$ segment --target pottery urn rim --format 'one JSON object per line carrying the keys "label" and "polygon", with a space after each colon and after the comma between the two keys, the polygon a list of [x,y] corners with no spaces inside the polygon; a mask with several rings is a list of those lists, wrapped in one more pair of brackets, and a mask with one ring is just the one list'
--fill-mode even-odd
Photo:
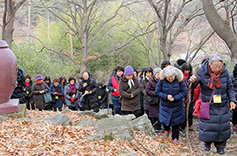
{"label": "pottery urn rim", "polygon": [[0,40],[0,48],[8,48],[9,46],[6,41],[2,40]]}

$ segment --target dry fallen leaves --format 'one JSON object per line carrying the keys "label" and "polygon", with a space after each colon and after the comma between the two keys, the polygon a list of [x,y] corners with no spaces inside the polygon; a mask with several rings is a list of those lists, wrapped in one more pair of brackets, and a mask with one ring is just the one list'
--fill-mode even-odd
{"label": "dry fallen leaves", "polygon": [[[183,155],[187,152],[189,152],[186,141],[181,139],[181,143],[178,145],[174,145],[171,140],[171,138],[165,139],[163,138],[163,134],[157,135],[157,140],[154,139],[140,132],[135,132],[136,136],[136,141],[134,140],[130,142],[123,142],[119,139],[115,139],[112,141],[107,141],[103,140],[97,141],[88,141],[88,137],[95,135],[96,131],[93,126],[84,127],[78,126],[56,126],[52,124],[49,124],[45,126],[41,126],[38,120],[34,122],[29,121],[15,120],[9,119],[9,120],[0,122],[0,155],[60,155],[58,156],[71,155],[101,156],[108,155],[122,155],[117,152],[118,150],[126,151],[130,153],[139,155],[144,156],[150,155],[150,153],[144,149],[146,148],[156,155]],[[27,118],[41,118],[49,116],[60,112],[42,111],[27,111]],[[81,116],[74,113],[66,113],[71,119],[73,124],[86,118],[90,117],[94,120],[97,120],[95,118],[85,115]],[[24,143],[18,143],[12,140],[15,138],[23,139]],[[199,155],[201,151],[197,151],[194,155]],[[139,141],[145,148],[136,142]]]}

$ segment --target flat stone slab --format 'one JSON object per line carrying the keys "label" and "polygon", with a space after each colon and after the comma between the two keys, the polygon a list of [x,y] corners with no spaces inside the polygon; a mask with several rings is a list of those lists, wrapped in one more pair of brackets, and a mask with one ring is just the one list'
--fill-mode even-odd
{"label": "flat stone slab", "polygon": [[19,107],[19,111],[15,113],[11,113],[3,114],[1,115],[8,118],[24,118],[26,115],[26,104],[20,104]]}
{"label": "flat stone slab", "polygon": [[19,111],[19,99],[10,99],[8,102],[0,104],[0,114],[16,113]]}

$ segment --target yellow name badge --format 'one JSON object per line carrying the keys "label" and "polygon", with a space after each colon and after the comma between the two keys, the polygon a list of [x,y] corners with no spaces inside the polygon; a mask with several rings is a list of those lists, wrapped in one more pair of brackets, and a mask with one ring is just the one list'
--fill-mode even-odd
{"label": "yellow name badge", "polygon": [[101,96],[98,96],[98,99],[101,99]]}
{"label": "yellow name badge", "polygon": [[221,96],[219,95],[214,95],[213,98],[214,103],[222,103]]}
{"label": "yellow name badge", "polygon": [[85,91],[85,94],[89,92],[87,91]]}
{"label": "yellow name badge", "polygon": [[26,91],[26,94],[29,94],[29,91]]}
{"label": "yellow name badge", "polygon": [[55,99],[58,99],[60,97],[56,96],[55,95]]}

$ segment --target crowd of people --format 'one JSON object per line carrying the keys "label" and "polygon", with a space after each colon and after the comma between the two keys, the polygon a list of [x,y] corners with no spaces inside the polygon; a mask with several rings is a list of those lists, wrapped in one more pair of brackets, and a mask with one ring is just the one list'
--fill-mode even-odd
{"label": "crowd of people", "polygon": [[[112,102],[113,114],[126,115],[133,114],[137,117],[147,114],[156,133],[163,132],[166,139],[172,131],[172,140],[174,144],[179,144],[179,133],[185,136],[187,123],[189,131],[192,131],[193,117],[194,113],[199,114],[199,107],[202,107],[202,103],[209,103],[208,111],[209,119],[199,117],[199,139],[204,142],[204,149],[209,151],[211,147],[211,143],[214,143],[218,153],[225,154],[226,141],[230,138],[231,131],[230,126],[230,118],[229,111],[233,110],[232,122],[234,131],[237,131],[237,110],[235,105],[237,93],[237,63],[231,76],[225,66],[224,57],[220,54],[215,54],[203,60],[197,74],[193,74],[193,70],[191,64],[182,59],[178,59],[173,67],[169,61],[163,61],[160,66],[153,69],[149,67],[137,70],[129,66],[124,67],[120,66],[115,67],[106,85],[101,82],[97,83],[95,79],[93,79],[88,71],[84,71],[81,77],[77,80],[73,77],[69,77],[68,81],[63,75],[59,78],[54,78],[52,82],[50,76],[43,78],[40,74],[35,77],[36,82],[33,83],[29,75],[24,76],[24,71],[18,67],[17,81],[17,85],[12,95],[12,98],[18,98],[21,103],[26,103],[28,109],[32,109],[61,111],[64,105],[72,110],[82,110],[80,111],[91,110],[98,113],[100,109],[110,108],[109,100]],[[189,83],[193,83],[189,93],[188,92]],[[187,104],[191,101],[189,109],[187,111]],[[188,117],[185,116],[188,111]]]}

